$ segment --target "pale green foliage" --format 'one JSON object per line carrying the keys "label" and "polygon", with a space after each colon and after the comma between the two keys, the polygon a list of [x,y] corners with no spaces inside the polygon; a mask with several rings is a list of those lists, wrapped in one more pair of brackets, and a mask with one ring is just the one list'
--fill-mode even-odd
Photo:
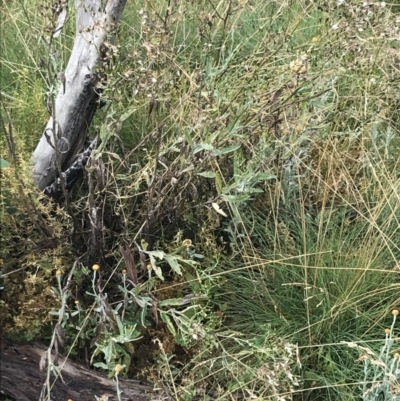
{"label": "pale green foliage", "polygon": [[396,337],[394,331],[395,324],[398,311],[397,309],[393,317],[393,321],[390,329],[386,329],[384,344],[381,348],[378,356],[371,348],[354,343],[348,343],[348,347],[359,349],[360,355],[357,362],[361,362],[364,366],[364,380],[361,388],[363,401],[400,401],[400,390],[399,386],[400,374],[400,356],[399,352],[393,353],[393,349]]}
{"label": "pale green foliage", "polygon": [[[177,1],[148,0],[127,3],[117,43],[110,46],[109,63],[103,66],[107,79],[102,98],[107,104],[97,115],[90,133],[102,139],[87,178],[94,185],[77,189],[72,207],[73,218],[88,224],[88,197],[103,214],[102,251],[110,266],[100,269],[104,285],[98,290],[93,273],[83,266],[73,276],[78,287],[85,286],[80,305],[71,305],[72,291],[63,323],[70,338],[69,351],[94,353],[93,363],[112,372],[117,363],[131,365],[145,334],[158,346],[148,351],[155,365],[138,368],[136,373],[160,380],[176,399],[192,399],[193,395],[218,399],[286,399],[351,401],[380,395],[359,386],[364,375],[356,356],[342,342],[374,341],[386,310],[399,305],[400,212],[399,193],[399,147],[398,34],[399,25],[397,5],[351,1]],[[4,86],[13,120],[21,137],[21,152],[34,146],[43,117],[44,95],[51,90],[51,74],[64,66],[70,49],[73,18],[45,61],[51,65],[47,70],[40,67],[32,42],[41,36],[31,27],[48,24],[32,5],[23,10],[18,2],[10,4],[9,36],[18,38],[14,50],[26,49],[19,69],[12,47],[0,56],[6,63],[8,86]],[[377,381],[377,389],[389,396],[392,343],[387,338],[381,355],[365,361],[367,381]],[[35,257],[27,257],[26,268],[44,269]],[[25,14],[30,18],[30,29],[17,22],[25,21]],[[49,254],[46,266],[52,265],[56,257]]]}

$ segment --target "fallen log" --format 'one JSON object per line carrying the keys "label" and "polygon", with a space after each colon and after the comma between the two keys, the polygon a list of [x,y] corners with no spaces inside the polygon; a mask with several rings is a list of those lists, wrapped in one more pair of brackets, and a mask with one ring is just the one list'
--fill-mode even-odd
{"label": "fallen log", "polygon": [[[39,370],[39,364],[46,349],[38,344],[27,345],[15,344],[0,337],[0,399],[4,396],[17,401],[38,401],[42,399],[48,401],[48,397],[42,397],[44,386],[46,382],[47,372]],[[59,358],[59,365],[62,375],[56,378],[52,376],[50,381],[51,389],[51,401],[95,401],[97,397],[102,400],[107,399],[104,395],[108,397],[109,401],[114,401],[118,399],[115,382],[99,372],[91,370],[63,358]],[[152,394],[153,385],[139,381],[119,379],[119,388],[122,392],[121,401],[147,401],[161,399]]]}

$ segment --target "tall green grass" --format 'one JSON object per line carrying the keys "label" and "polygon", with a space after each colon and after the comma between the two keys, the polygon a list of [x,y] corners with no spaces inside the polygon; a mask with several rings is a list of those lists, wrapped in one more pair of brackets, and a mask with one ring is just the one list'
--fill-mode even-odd
{"label": "tall green grass", "polygon": [[[179,239],[190,238],[196,251],[205,257],[195,270],[187,266],[182,279],[169,275],[166,283],[143,279],[155,296],[168,290],[173,298],[192,291],[208,300],[198,302],[196,315],[185,316],[193,323],[192,330],[174,337],[177,346],[157,353],[158,365],[149,369],[182,400],[199,394],[199,388],[219,399],[357,400],[362,394],[360,384],[365,377],[356,351],[342,342],[356,342],[377,351],[384,341],[384,328],[390,325],[390,310],[399,306],[399,158],[396,9],[382,3],[366,4],[350,1],[340,5],[336,2],[169,1],[148,0],[128,3],[118,35],[118,50],[107,69],[108,85],[102,96],[107,105],[98,113],[90,134],[103,136],[100,158],[108,178],[95,197],[105,212],[104,252],[111,261],[109,290],[116,304],[122,299],[114,275],[122,260],[118,250],[122,240],[143,239],[155,247],[177,253]],[[34,4],[9,3],[3,9],[2,87],[19,139],[21,157],[27,160],[46,121],[45,96],[49,70],[39,65],[43,54],[54,70],[65,66],[73,36],[73,14],[62,40],[54,45],[54,54],[47,54],[38,28],[47,23]],[[85,186],[75,192],[75,216],[87,209]]]}

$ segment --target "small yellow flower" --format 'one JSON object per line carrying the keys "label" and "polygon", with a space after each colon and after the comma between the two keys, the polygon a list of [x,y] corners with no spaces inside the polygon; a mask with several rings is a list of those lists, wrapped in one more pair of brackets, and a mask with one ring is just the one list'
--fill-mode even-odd
{"label": "small yellow flower", "polygon": [[80,301],[78,300],[76,300],[74,301],[75,305],[79,305],[80,303]]}
{"label": "small yellow flower", "polygon": [[302,128],[298,125],[295,127],[295,131],[297,132],[301,132]]}
{"label": "small yellow flower", "polygon": [[394,355],[395,358],[400,358],[400,353],[397,353],[397,351]]}
{"label": "small yellow flower", "polygon": [[100,266],[98,264],[94,264],[92,267],[93,270],[96,271],[100,269]]}
{"label": "small yellow flower", "polygon": [[114,369],[116,373],[120,373],[122,371],[123,367],[119,364],[117,364]]}
{"label": "small yellow flower", "polygon": [[189,239],[185,239],[184,241],[183,239],[182,245],[185,246],[189,247],[192,246],[192,241]]}
{"label": "small yellow flower", "polygon": [[152,268],[151,264],[147,264],[146,268],[149,270],[153,269]]}
{"label": "small yellow flower", "polygon": [[397,316],[399,314],[399,310],[395,309],[392,310],[392,315],[395,316]]}
{"label": "small yellow flower", "polygon": [[62,274],[61,270],[59,269],[56,270],[56,275],[58,276]]}
{"label": "small yellow flower", "polygon": [[123,275],[126,275],[127,271],[126,269],[123,269],[122,272]]}
{"label": "small yellow flower", "polygon": [[4,263],[3,259],[0,258],[0,266]]}
{"label": "small yellow flower", "polygon": [[391,332],[392,331],[388,328],[385,329],[385,334],[390,334]]}

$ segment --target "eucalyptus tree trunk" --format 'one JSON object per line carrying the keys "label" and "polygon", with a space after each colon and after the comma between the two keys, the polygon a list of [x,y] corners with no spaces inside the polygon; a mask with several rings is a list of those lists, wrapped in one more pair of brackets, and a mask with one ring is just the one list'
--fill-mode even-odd
{"label": "eucalyptus tree trunk", "polygon": [[[61,182],[64,186],[65,171],[75,162],[83,150],[89,127],[97,107],[98,93],[96,89],[101,83],[99,73],[101,65],[109,55],[111,42],[127,0],[75,0],[76,16],[76,36],[68,64],[64,73],[57,74],[62,83],[50,109],[51,116],[33,155],[34,178],[39,188],[43,190],[48,187],[58,179],[60,185],[60,175],[62,171]],[[61,9],[59,19],[53,38],[58,36],[65,16],[66,9]]]}

